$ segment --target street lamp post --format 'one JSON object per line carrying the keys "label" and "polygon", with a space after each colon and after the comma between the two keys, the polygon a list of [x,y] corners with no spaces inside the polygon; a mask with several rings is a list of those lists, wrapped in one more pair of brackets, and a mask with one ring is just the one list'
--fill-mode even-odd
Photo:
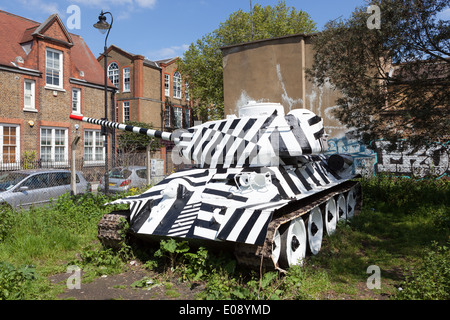
{"label": "street lamp post", "polygon": [[[109,34],[111,28],[113,23],[113,15],[109,12],[103,12],[103,9],[99,16],[99,20],[96,24],[92,25],[99,30],[103,35],[107,32],[105,40],[104,51],[103,55],[104,59],[104,99],[105,107],[104,105],[105,111],[105,120],[108,120],[108,105],[107,90],[108,92],[107,83],[107,41]],[[105,160],[105,193],[107,194],[109,191],[109,177],[108,170],[109,172],[108,163],[108,128],[102,125],[102,135],[104,135]],[[105,14],[109,14],[111,18],[111,25],[106,20]]]}

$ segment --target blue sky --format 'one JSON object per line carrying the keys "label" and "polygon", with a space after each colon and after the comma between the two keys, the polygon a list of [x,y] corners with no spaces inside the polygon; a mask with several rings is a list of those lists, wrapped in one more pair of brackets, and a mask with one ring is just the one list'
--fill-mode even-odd
{"label": "blue sky", "polygon": [[[103,50],[105,36],[92,27],[97,21],[101,10],[110,11],[114,17],[113,25],[108,40],[108,46],[114,44],[131,53],[144,55],[151,60],[156,60],[181,56],[190,44],[218,27],[220,23],[225,21],[231,13],[241,9],[248,12],[250,8],[250,0],[64,0],[60,1],[52,0],[20,0],[10,1],[0,0],[0,9],[40,22],[44,21],[51,13],[58,13],[69,31],[82,36],[95,56],[99,55]],[[347,19],[356,7],[366,5],[366,0],[285,0],[286,4],[300,10],[306,11],[317,24],[319,31],[326,22],[340,17]],[[263,6],[276,4],[278,0],[252,0],[253,5],[257,3]],[[75,12],[69,10],[71,5],[76,5],[79,9],[80,15],[74,16]],[[70,18],[72,22],[81,21],[79,27],[70,28]],[[447,9],[446,19],[450,15]],[[72,20],[77,16],[79,20]]]}

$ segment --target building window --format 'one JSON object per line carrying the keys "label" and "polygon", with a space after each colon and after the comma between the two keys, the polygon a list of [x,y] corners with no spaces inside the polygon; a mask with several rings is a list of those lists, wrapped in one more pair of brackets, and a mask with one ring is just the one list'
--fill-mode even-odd
{"label": "building window", "polygon": [[182,128],[182,108],[178,107],[174,107],[174,127],[177,128]]}
{"label": "building window", "polygon": [[123,103],[123,121],[126,122],[130,121],[130,102],[128,101],[124,102]]}
{"label": "building window", "polygon": [[170,95],[170,75],[166,74],[164,76],[164,80],[165,96],[169,97]]}
{"label": "building window", "polygon": [[20,139],[19,134],[20,130],[18,125],[0,124],[0,161],[3,165],[6,164],[12,164],[20,162],[20,145],[19,147]]}
{"label": "building window", "polygon": [[72,91],[72,113],[77,114],[81,114],[81,90],[77,88],[73,88]]}
{"label": "building window", "polygon": [[67,164],[68,158],[68,129],[50,128],[41,128],[40,147],[40,155],[41,161],[46,162],[50,162],[54,164]]}
{"label": "building window", "polygon": [[103,141],[103,137],[99,130],[85,130],[84,135],[84,151],[85,161],[89,163],[90,162],[104,162],[105,158],[105,150]]}
{"label": "building window", "polygon": [[164,116],[165,120],[165,126],[166,128],[170,128],[171,126],[171,107],[168,105],[166,105],[165,108]]}
{"label": "building window", "polygon": [[63,70],[63,55],[61,51],[59,51],[47,48],[46,53],[46,85],[49,86],[59,88],[63,88],[63,76],[62,78]]}
{"label": "building window", "polygon": [[35,81],[26,79],[24,82],[24,110],[30,110],[35,111]]}
{"label": "building window", "polygon": [[125,92],[129,92],[130,90],[130,85],[131,81],[130,74],[130,68],[128,67],[123,69],[123,91]]}
{"label": "building window", "polygon": [[185,82],[185,100],[188,101],[189,101],[189,83],[187,82]]}
{"label": "building window", "polygon": [[186,128],[189,128],[190,127],[191,119],[190,113],[190,109],[186,109],[185,114]]}
{"label": "building window", "polygon": [[177,70],[174,74],[173,84],[174,98],[181,99],[181,75]]}
{"label": "building window", "polygon": [[117,87],[119,86],[119,67],[117,63],[113,62],[110,65],[109,63],[108,72],[108,76],[111,82]]}

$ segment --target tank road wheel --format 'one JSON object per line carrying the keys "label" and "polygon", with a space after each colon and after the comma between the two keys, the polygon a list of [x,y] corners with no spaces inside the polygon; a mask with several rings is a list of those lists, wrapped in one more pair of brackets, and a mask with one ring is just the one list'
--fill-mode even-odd
{"label": "tank road wheel", "polygon": [[347,219],[350,219],[354,217],[356,206],[356,199],[355,188],[353,188],[349,190],[349,191],[346,198],[347,208]]}
{"label": "tank road wheel", "polygon": [[274,265],[277,265],[278,261],[280,257],[281,249],[281,235],[278,229],[277,229],[274,234],[273,242],[272,247],[272,258]]}
{"label": "tank road wheel", "polygon": [[281,234],[280,241],[281,239],[280,255],[280,259],[279,259],[281,267],[289,267],[295,265],[301,265],[306,254],[307,240],[307,234],[305,226],[303,219],[300,216],[299,218],[292,220],[289,225]]}
{"label": "tank road wheel", "polygon": [[308,238],[309,248],[312,254],[316,255],[320,250],[322,242],[323,232],[323,221],[321,212],[318,206],[311,211],[307,220],[307,224]]}
{"label": "tank road wheel", "polygon": [[324,219],[326,231],[329,236],[335,232],[338,217],[338,213],[335,199],[334,198],[330,198],[327,202],[324,209]]}
{"label": "tank road wheel", "polygon": [[347,217],[347,208],[345,196],[342,194],[340,194],[337,199],[336,205],[337,205],[338,218],[339,222],[341,220],[345,220]]}

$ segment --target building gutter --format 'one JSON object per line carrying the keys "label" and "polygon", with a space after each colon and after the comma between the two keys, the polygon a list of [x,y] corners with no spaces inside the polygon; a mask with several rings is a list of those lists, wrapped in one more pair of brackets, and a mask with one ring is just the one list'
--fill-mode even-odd
{"label": "building gutter", "polygon": [[0,70],[10,72],[23,74],[37,77],[41,77],[42,76],[42,72],[38,71],[39,70],[30,69],[22,67],[16,66],[12,67],[10,66],[0,65]]}

